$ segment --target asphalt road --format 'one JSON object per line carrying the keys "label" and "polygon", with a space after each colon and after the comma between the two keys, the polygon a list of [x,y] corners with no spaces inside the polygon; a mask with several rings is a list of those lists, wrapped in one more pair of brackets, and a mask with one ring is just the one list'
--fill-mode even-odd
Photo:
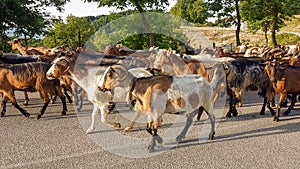
{"label": "asphalt road", "polygon": [[[243,107],[238,108],[239,114],[237,118],[219,118],[214,141],[199,141],[199,135],[203,134],[204,124],[209,124],[204,116],[200,122],[195,120],[187,136],[182,143],[177,144],[169,140],[165,139],[164,144],[151,154],[145,152],[147,146],[138,142],[142,140],[148,140],[144,123],[138,123],[130,133],[126,133],[121,130],[106,128],[101,125],[99,118],[97,120],[97,126],[94,133],[87,135],[85,131],[90,123],[92,106],[86,101],[82,112],[76,114],[72,104],[68,105],[69,112],[67,116],[60,116],[61,106],[59,102],[48,107],[44,116],[38,120],[34,118],[43,103],[36,93],[30,93],[30,105],[22,106],[23,98],[22,93],[17,93],[17,98],[21,106],[32,114],[30,119],[25,118],[14,108],[9,103],[5,117],[0,118],[0,146],[0,168],[71,168],[171,168],[276,168],[300,168],[300,115],[299,104],[288,117],[281,117],[281,121],[273,122],[268,110],[264,116],[259,115],[262,100],[253,93],[247,93]],[[179,126],[172,125],[173,115],[166,115],[159,133],[168,133],[169,128],[175,129]],[[113,113],[109,115],[111,121],[119,121],[123,128],[129,122],[124,118],[120,118],[120,113]],[[127,138],[136,138],[136,142],[129,144]],[[229,110],[225,107],[223,116]],[[165,136],[163,138],[170,138],[173,136]]]}

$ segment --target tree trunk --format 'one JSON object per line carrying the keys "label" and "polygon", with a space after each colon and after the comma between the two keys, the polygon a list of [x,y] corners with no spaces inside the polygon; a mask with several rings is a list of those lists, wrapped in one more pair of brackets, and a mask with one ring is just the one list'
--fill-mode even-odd
{"label": "tree trunk", "polygon": [[273,18],[271,28],[271,32],[272,36],[271,34],[273,46],[276,47],[278,46],[276,39],[276,33],[278,21],[278,12],[277,5],[276,3],[273,9]]}
{"label": "tree trunk", "polygon": [[241,18],[239,10],[239,0],[235,0],[235,5],[237,17],[237,28],[235,32],[236,32],[236,44],[237,46],[241,45],[240,38],[239,34],[240,36],[241,22]]}
{"label": "tree trunk", "polygon": [[142,22],[144,26],[145,31],[148,36],[149,40],[149,46],[150,44],[149,48],[150,47],[154,46],[154,37],[152,33],[150,31],[150,27],[148,23],[147,22],[146,18],[144,14],[144,11],[142,7],[139,3],[139,1],[135,1],[137,2],[135,4],[137,8],[140,13],[142,21]]}
{"label": "tree trunk", "polygon": [[264,30],[264,34],[266,42],[266,46],[268,46],[268,39],[267,30],[268,29]]}
{"label": "tree trunk", "polygon": [[81,32],[79,28],[78,35],[78,42],[77,47],[81,47],[82,46],[81,42],[82,44],[81,39]]}
{"label": "tree trunk", "polygon": [[0,50],[0,55],[2,50],[2,52],[6,52],[3,50],[5,49],[4,40],[5,36],[4,38],[4,33],[1,31],[0,30],[1,36],[1,46],[2,48]]}

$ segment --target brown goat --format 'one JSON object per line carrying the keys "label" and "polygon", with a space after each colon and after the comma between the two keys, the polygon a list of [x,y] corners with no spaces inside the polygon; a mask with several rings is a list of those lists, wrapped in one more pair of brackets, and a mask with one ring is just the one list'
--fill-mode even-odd
{"label": "brown goat", "polygon": [[[16,38],[12,40],[7,42],[7,43],[12,45],[12,50],[19,50],[19,51],[23,56],[30,55],[46,55],[49,51],[50,53],[51,49],[46,47],[34,47],[26,46],[21,43],[20,39]],[[28,105],[29,99],[28,95],[26,91],[24,91],[25,101],[24,100],[24,105]]]}
{"label": "brown goat", "polygon": [[12,45],[12,50],[17,50],[15,49],[19,50],[19,51],[23,56],[28,55],[47,55],[50,51],[51,53],[51,49],[46,47],[36,47],[26,46],[21,43],[20,39],[15,38],[15,39],[11,40],[13,41],[8,41],[8,43]]}
{"label": "brown goat", "polygon": [[156,69],[158,69],[162,71],[162,73],[170,75],[181,75],[196,74],[200,75],[205,78],[209,81],[211,80],[211,76],[210,78],[208,72],[205,68],[204,63],[198,60],[194,59],[183,59],[174,54],[170,53],[170,51],[162,51],[161,53],[152,55],[151,54],[150,59],[153,63],[154,64],[149,67]]}
{"label": "brown goat", "polygon": [[296,97],[300,92],[300,67],[296,67],[288,65],[283,65],[281,64],[277,61],[271,61],[273,62],[268,62],[265,68],[268,75],[276,92],[280,94],[280,98],[278,103],[277,106],[278,110],[275,116],[274,117],[274,121],[279,121],[280,111],[281,107],[286,99],[287,98],[287,94],[292,94],[292,101],[290,105],[287,110],[282,114],[284,115],[288,115],[293,108],[296,102]]}
{"label": "brown goat", "polygon": [[39,120],[44,113],[50,101],[50,96],[56,92],[60,98],[62,102],[63,106],[62,115],[66,115],[67,109],[65,98],[62,92],[61,87],[58,80],[48,80],[46,77],[46,71],[50,68],[50,64],[45,63],[31,62],[33,63],[28,63],[13,65],[0,65],[0,91],[3,95],[3,102],[2,100],[3,105],[1,113],[2,118],[6,112],[6,105],[7,101],[11,101],[14,107],[16,107],[25,117],[29,117],[30,114],[28,113],[22,108],[17,104],[16,99],[14,93],[15,90],[20,90],[27,91],[31,92],[38,91],[40,95],[44,102],[44,104],[37,117]]}
{"label": "brown goat", "polygon": [[121,56],[127,56],[131,54],[136,52],[136,51],[131,49],[127,47],[122,44],[118,44],[114,46],[112,45],[110,45],[106,46],[104,53],[104,54],[108,55]]}

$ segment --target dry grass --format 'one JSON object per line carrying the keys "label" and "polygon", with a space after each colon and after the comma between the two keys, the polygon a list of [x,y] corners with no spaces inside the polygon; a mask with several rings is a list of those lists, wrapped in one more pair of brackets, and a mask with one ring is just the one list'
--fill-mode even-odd
{"label": "dry grass", "polygon": [[287,31],[296,32],[300,32],[300,15],[296,15],[292,18],[291,19],[291,20],[285,22],[286,26],[285,26],[280,30]]}

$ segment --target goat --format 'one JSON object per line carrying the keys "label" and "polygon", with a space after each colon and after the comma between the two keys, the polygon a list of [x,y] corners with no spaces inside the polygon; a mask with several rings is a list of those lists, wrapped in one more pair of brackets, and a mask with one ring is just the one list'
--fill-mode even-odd
{"label": "goat", "polygon": [[127,56],[131,54],[136,52],[136,51],[131,49],[127,47],[122,44],[118,44],[114,46],[112,45],[110,45],[106,46],[104,53],[104,54],[108,55],[121,56]]}
{"label": "goat", "polygon": [[[109,111],[109,106],[112,101],[113,96],[111,92],[100,92],[97,88],[97,84],[98,80],[103,74],[106,67],[102,68],[98,68],[90,69],[87,71],[82,71],[78,74],[75,73],[74,70],[76,58],[60,57],[62,58],[57,58],[54,62],[52,66],[47,73],[47,78],[51,79],[56,78],[64,77],[68,77],[72,79],[81,87],[85,90],[88,96],[88,100],[93,104],[92,120],[90,128],[85,133],[90,133],[94,130],[95,126],[95,119],[97,114],[100,108],[101,114],[101,121],[106,124],[110,125],[110,126],[115,128],[119,128],[122,126],[118,123],[111,123],[106,120],[107,115]],[[134,68],[130,70],[136,77],[147,76],[153,76],[149,72],[144,69]],[[125,129],[125,131],[129,131],[133,126],[140,115],[137,113],[134,118],[132,122]]]}
{"label": "goat", "polygon": [[51,49],[46,47],[36,47],[26,46],[21,43],[20,39],[14,38],[16,39],[14,39],[10,41],[7,42],[12,45],[12,50],[17,50],[15,49],[19,50],[19,51],[23,56],[28,55],[46,55],[49,51],[50,53]]}
{"label": "goat", "polygon": [[[210,83],[203,77],[198,75],[170,76],[166,75],[160,75],[143,78],[135,78],[123,65],[116,65],[108,67],[98,84],[99,90],[104,91],[111,90],[116,87],[123,87],[131,94],[136,101],[134,108],[135,112],[145,112],[148,116],[147,130],[153,137],[153,138],[149,145],[148,150],[150,152],[154,150],[155,142],[162,143],[162,138],[157,133],[159,122],[158,118],[165,113],[187,112],[187,123],[180,135],[176,139],[179,141],[183,139],[192,122],[192,118],[197,114],[199,108],[201,107],[205,110],[209,117],[211,122],[211,130],[209,134],[209,139],[213,139],[215,134],[215,117],[213,113],[213,105],[212,103],[214,90],[219,82],[220,77],[216,74]],[[215,73],[223,72],[219,69],[215,69]],[[217,66],[223,69],[221,65]],[[192,88],[196,90],[189,90]]]}
{"label": "goat", "polygon": [[[212,67],[211,68],[212,63],[221,62],[217,59],[214,59],[209,57],[196,59],[182,59],[176,55],[173,54],[168,51],[162,51],[157,54],[153,54],[150,56],[150,60],[151,60],[153,64],[151,68],[153,68],[160,71],[164,74],[171,75],[181,75],[196,74],[201,76],[205,78],[210,82],[212,78],[212,72],[213,74]],[[222,88],[218,88],[218,92],[215,92],[214,103],[215,103],[218,98],[220,93],[222,93]],[[225,83],[224,86],[226,85]]]}
{"label": "goat", "polygon": [[[46,47],[36,47],[26,46],[21,43],[20,39],[13,39],[12,41],[8,41],[8,43],[12,45],[12,50],[14,50],[18,49],[19,51],[24,57],[19,56],[17,57],[6,57],[1,59],[2,61],[6,60],[6,63],[12,63],[10,64],[20,63],[35,62],[40,61],[48,63],[51,63],[55,58],[61,56],[59,55],[63,55],[70,54],[70,48],[67,46],[62,46],[51,49]],[[67,93],[66,89],[71,89],[70,84],[64,84],[64,90],[67,98],[70,103],[72,103],[72,99],[71,98]],[[25,105],[27,105],[29,101],[28,95],[26,91],[24,92],[25,98],[24,106]],[[56,100],[56,94],[54,99],[52,99],[52,103],[54,103],[55,98]],[[72,90],[68,90],[71,92],[72,94]]]}
{"label": "goat", "polygon": [[158,69],[162,71],[162,73],[170,75],[179,75],[196,74],[200,75],[207,79],[209,81],[211,80],[208,72],[205,68],[205,67],[204,63],[198,60],[194,59],[182,59],[176,55],[171,53],[169,52],[171,51],[162,51],[157,54],[151,54],[149,58],[151,62],[154,65],[150,65],[150,68]]}
{"label": "goat", "polygon": [[[0,57],[0,63],[3,64],[17,64],[24,63],[35,62],[39,61],[39,57],[33,56],[24,56],[16,54],[2,54]],[[26,91],[24,91],[25,101],[24,100],[24,105],[28,105],[29,103],[29,99],[28,95]]]}
{"label": "goat", "polygon": [[265,60],[249,60],[244,58],[240,58],[232,61],[227,62],[223,62],[224,68],[226,74],[227,84],[227,93],[229,97],[229,110],[225,117],[229,118],[233,116],[237,116],[238,113],[235,107],[236,103],[234,99],[241,100],[245,91],[250,90],[259,90],[259,95],[264,97],[264,102],[260,114],[263,115],[265,110],[266,104],[273,116],[274,110],[271,108],[270,103],[273,100],[272,95],[273,92],[270,84],[270,80],[265,72],[263,67],[258,64],[262,63]]}
{"label": "goat", "polygon": [[225,51],[226,50],[221,47],[217,47],[219,48],[216,48],[215,52],[215,56],[219,58],[226,57],[243,57],[245,53],[244,52],[240,53],[233,53]]}
{"label": "goat", "polygon": [[288,65],[281,65],[279,62],[275,61],[268,61],[265,67],[267,73],[270,78],[272,85],[276,92],[280,94],[280,98],[278,102],[277,107],[278,111],[277,111],[275,116],[274,117],[274,121],[279,121],[279,119],[281,107],[286,99],[287,98],[287,94],[291,94],[292,96],[292,101],[290,105],[287,110],[282,114],[284,115],[288,115],[293,108],[296,102],[296,97],[300,92],[300,86],[299,88],[300,82],[300,67],[296,67]]}
{"label": "goat", "polygon": [[242,44],[244,45],[237,46],[235,52],[238,53],[244,53],[248,50],[246,49],[249,49],[250,45],[246,45]]}
{"label": "goat", "polygon": [[2,65],[0,67],[0,91],[3,95],[3,102],[2,100],[3,106],[1,116],[4,116],[6,111],[6,103],[9,99],[12,103],[25,117],[29,117],[30,114],[28,113],[22,108],[17,104],[14,94],[14,90],[20,90],[32,92],[37,91],[39,92],[40,96],[44,101],[44,105],[38,114],[37,119],[41,118],[45,111],[50,101],[49,97],[56,92],[60,98],[62,102],[63,106],[62,115],[66,115],[67,109],[65,98],[62,93],[60,85],[58,80],[53,80],[53,81],[46,79],[46,71],[50,68],[50,64],[44,63],[33,62],[31,63],[27,63],[11,65],[10,64]]}

